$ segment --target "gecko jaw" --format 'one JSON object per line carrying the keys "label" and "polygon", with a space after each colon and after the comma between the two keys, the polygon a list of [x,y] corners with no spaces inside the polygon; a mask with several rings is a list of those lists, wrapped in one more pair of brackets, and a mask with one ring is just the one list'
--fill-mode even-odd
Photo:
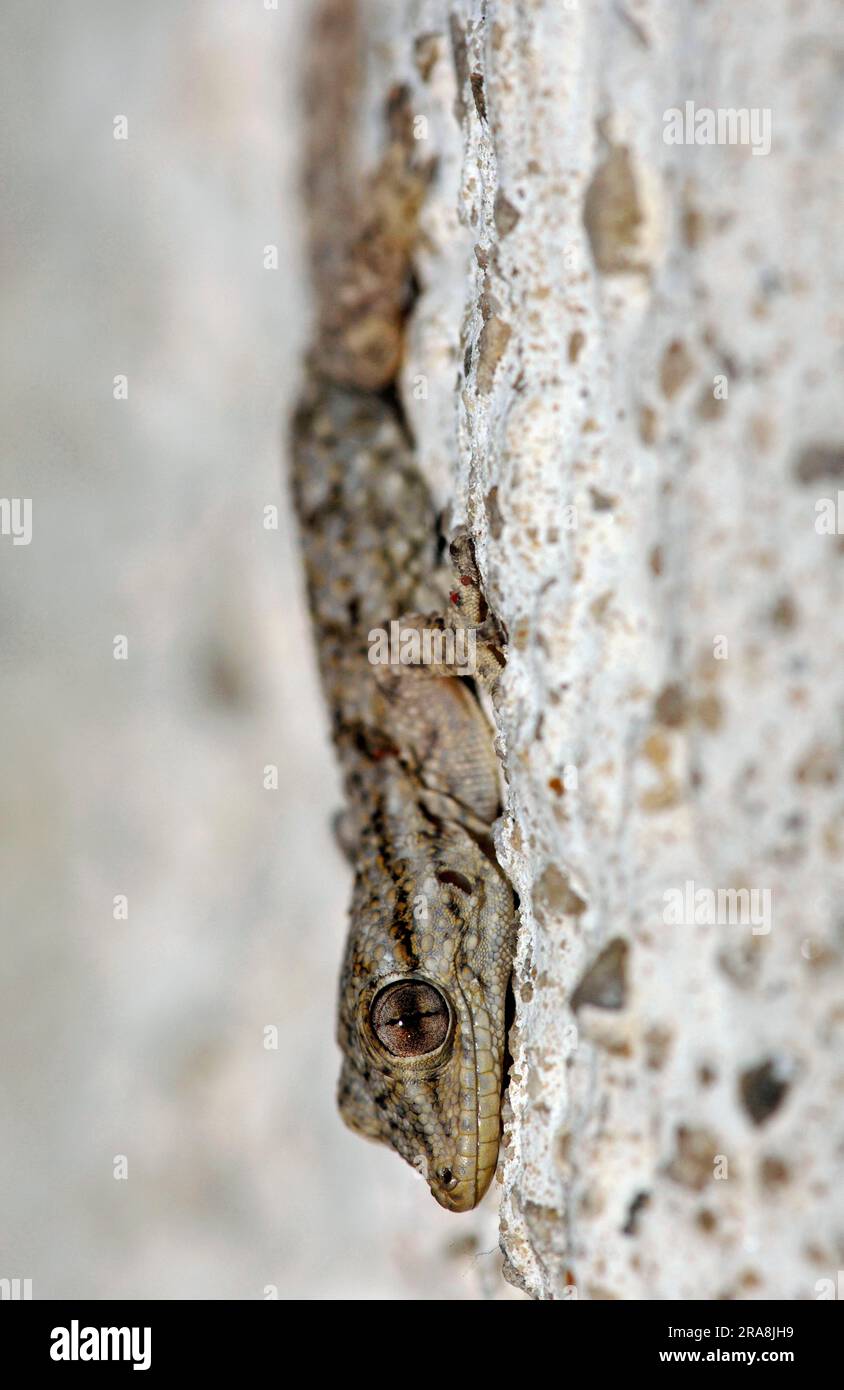
{"label": "gecko jaw", "polygon": [[[458,1141],[458,1153],[449,1169],[439,1167],[430,1185],[433,1196],[442,1207],[454,1212],[470,1211],[481,1201],[491,1182],[496,1168],[500,1127],[499,1085],[496,1079],[487,1012],[481,1008],[473,1011],[462,985],[457,986],[461,1005],[461,1032],[466,1040],[462,1050],[460,1084],[460,1131]],[[445,1172],[451,1173],[451,1184],[442,1179]]]}

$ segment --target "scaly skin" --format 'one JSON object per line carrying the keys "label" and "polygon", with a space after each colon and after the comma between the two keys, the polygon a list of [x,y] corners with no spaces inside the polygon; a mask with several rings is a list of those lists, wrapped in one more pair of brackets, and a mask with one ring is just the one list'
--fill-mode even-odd
{"label": "scaly skin", "polygon": [[[426,578],[434,569],[436,527],[431,503],[393,414],[380,400],[314,379],[295,426],[294,489],[302,530],[310,600],[317,631],[319,660],[350,807],[344,833],[356,870],[348,943],[340,983],[339,1040],[344,1056],[339,1092],[340,1113],[352,1129],[389,1144],[426,1176],[436,1200],[452,1211],[468,1210],[480,1200],[494,1173],[499,1140],[506,997],[512,959],[514,912],[512,892],[495,860],[489,828],[499,809],[497,771],[489,728],[471,689],[462,681],[424,669],[376,668],[368,660],[367,634],[426,594]],[[447,1014],[445,1037],[418,1055],[396,1056],[373,1027],[372,1005],[387,984],[426,980],[438,990]],[[473,589],[461,584],[461,600]]]}
{"label": "scaly skin", "polygon": [[[505,1042],[505,1005],[513,954],[515,915],[513,893],[495,859],[489,828],[499,812],[498,771],[488,725],[471,686],[446,665],[377,667],[368,660],[368,634],[395,619],[439,629],[469,627],[477,637],[477,679],[492,684],[502,664],[494,622],[487,615],[470,540],[461,534],[452,545],[457,581],[445,619],[424,611],[445,606],[437,586],[436,515],[391,394],[399,365],[417,218],[431,170],[416,167],[405,95],[399,90],[388,99],[388,148],[362,199],[365,212],[337,218],[338,195],[320,164],[314,222],[316,290],[322,306],[307,386],[293,428],[293,483],[321,674],[348,801],[343,837],[356,871],[349,934],[340,983],[338,1039],[344,1056],[338,1096],[342,1117],[354,1130],[391,1146],[425,1176],[437,1201],[449,1210],[467,1211],[481,1199],[493,1176],[498,1151]],[[331,134],[323,131],[315,145],[324,161]]]}

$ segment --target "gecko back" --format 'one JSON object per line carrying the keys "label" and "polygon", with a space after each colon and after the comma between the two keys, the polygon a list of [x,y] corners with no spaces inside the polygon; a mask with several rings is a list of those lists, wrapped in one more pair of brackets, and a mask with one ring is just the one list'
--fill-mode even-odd
{"label": "gecko back", "polygon": [[438,1203],[456,1212],[474,1207],[492,1179],[498,1149],[505,1040],[505,1004],[513,950],[515,901],[495,858],[490,826],[499,812],[499,776],[490,730],[465,671],[440,646],[435,659],[372,662],[371,635],[398,619],[413,634],[447,635],[470,629],[485,657],[476,675],[497,674],[503,659],[484,603],[471,541],[464,535],[452,545],[456,579],[447,613],[437,577],[437,520],[399,406],[397,377],[413,295],[411,261],[432,164],[419,164],[407,90],[395,87],[385,102],[385,154],[354,202],[348,155],[348,104],[334,92],[315,105],[316,135],[312,142],[312,259],[319,320],[305,390],[293,424],[292,473],[320,671],[345,787],[344,846],[355,867],[355,885],[339,994],[338,1037],[344,1058],[339,1090],[340,1111],[351,1128],[389,1145],[425,1176]]}

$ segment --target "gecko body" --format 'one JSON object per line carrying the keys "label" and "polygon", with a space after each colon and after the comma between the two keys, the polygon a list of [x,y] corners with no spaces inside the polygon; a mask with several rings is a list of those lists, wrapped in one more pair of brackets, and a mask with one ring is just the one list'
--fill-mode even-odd
{"label": "gecko body", "polygon": [[502,665],[499,634],[483,599],[471,541],[461,533],[451,547],[457,581],[449,604],[439,584],[436,516],[397,402],[396,386],[417,216],[431,172],[415,166],[405,104],[394,92],[387,104],[388,145],[357,218],[349,216],[344,245],[329,244],[341,231],[323,228],[321,264],[334,266],[334,283],[322,289],[323,309],[307,385],[293,424],[292,474],[320,672],[347,795],[342,837],[355,871],[348,940],[340,978],[338,1036],[343,1058],[338,1098],[342,1117],[354,1130],[391,1146],[425,1177],[438,1203],[453,1211],[469,1210],[481,1199],[494,1173],[500,1136],[507,991],[512,961],[515,913],[513,893],[495,857],[490,828],[500,811],[498,768],[489,727],[473,685],[446,663],[377,666],[370,661],[369,635],[397,618],[442,632],[464,626],[478,637],[477,679],[489,685]]}

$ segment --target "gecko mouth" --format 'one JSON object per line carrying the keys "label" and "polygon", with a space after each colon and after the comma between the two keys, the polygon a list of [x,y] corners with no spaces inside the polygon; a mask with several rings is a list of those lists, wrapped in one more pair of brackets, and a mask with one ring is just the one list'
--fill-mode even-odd
{"label": "gecko mouth", "polygon": [[469,1041],[460,1056],[459,1099],[459,1136],[456,1151],[450,1163],[437,1168],[434,1182],[430,1183],[432,1193],[440,1205],[453,1212],[468,1211],[475,1207],[486,1193],[495,1171],[500,1135],[500,1085],[493,1049],[488,1017],[483,1009],[472,1010],[462,987],[458,985],[461,1036]]}

